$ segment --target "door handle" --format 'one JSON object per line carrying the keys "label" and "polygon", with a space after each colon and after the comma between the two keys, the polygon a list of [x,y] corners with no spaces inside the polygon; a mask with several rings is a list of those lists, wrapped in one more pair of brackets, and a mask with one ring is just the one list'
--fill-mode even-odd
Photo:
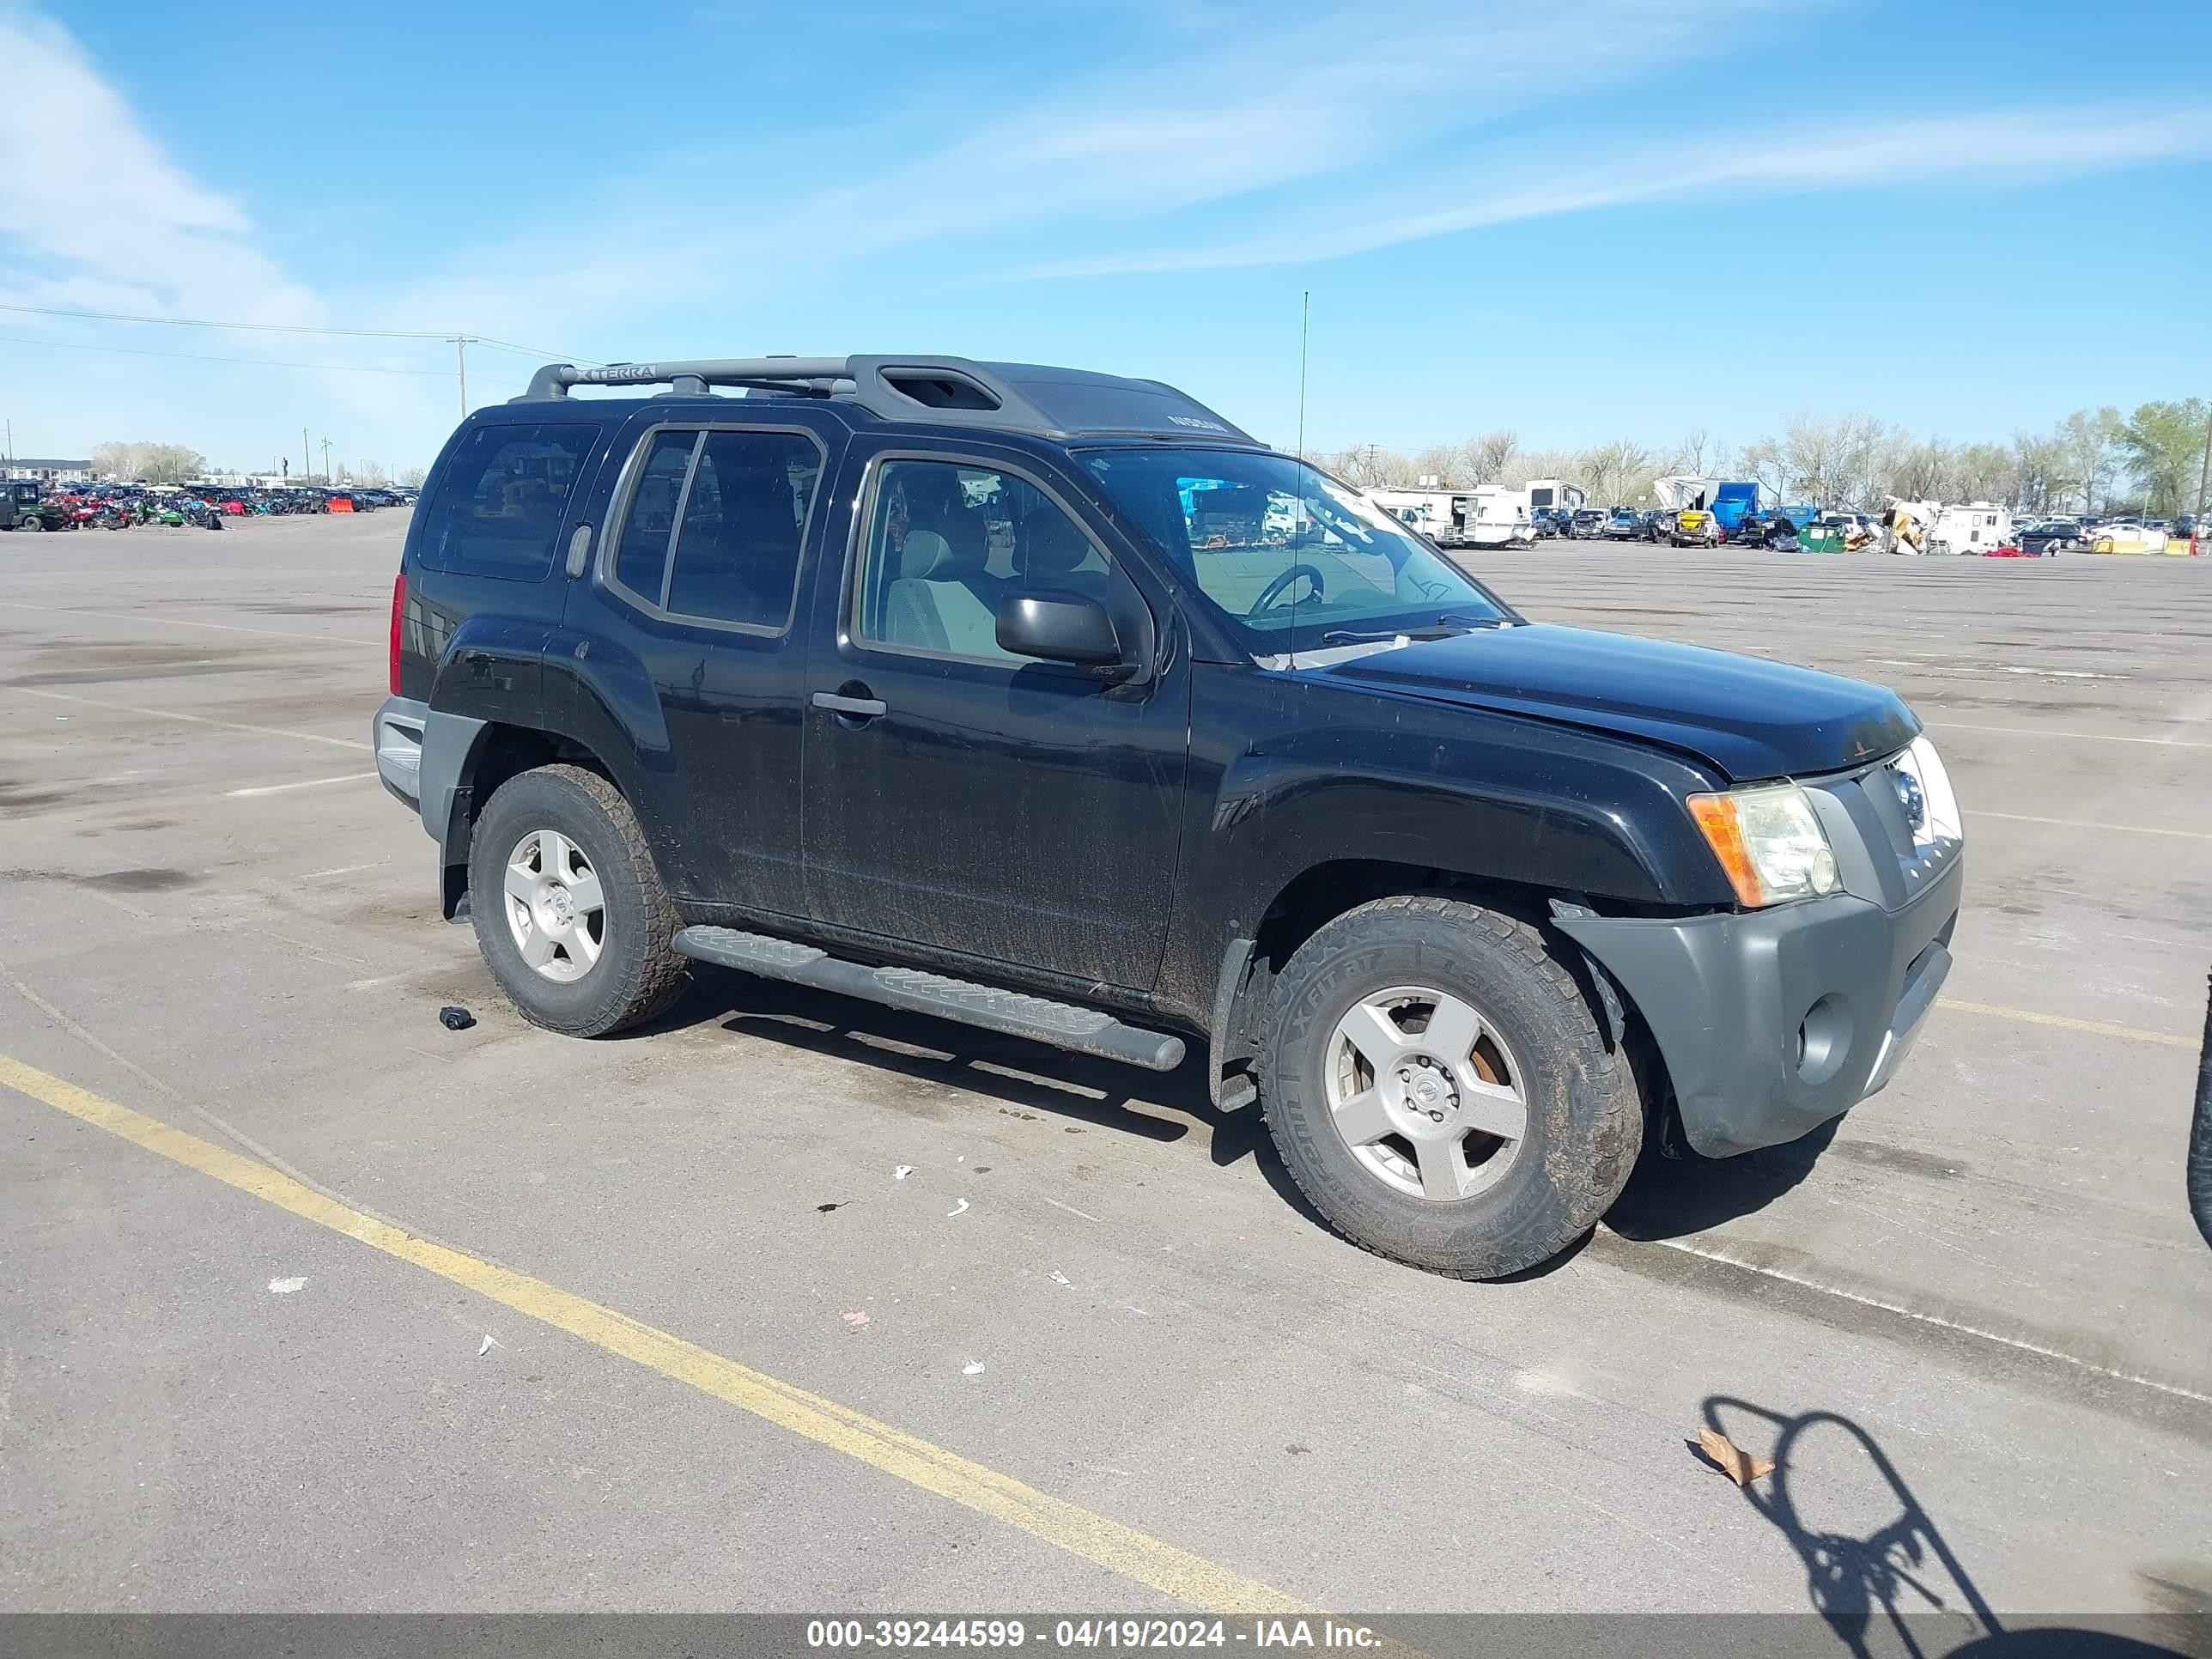
{"label": "door handle", "polygon": [[812,706],[830,710],[845,717],[866,720],[882,715],[888,712],[888,704],[880,699],[849,696],[825,692],[817,692],[812,695]]}

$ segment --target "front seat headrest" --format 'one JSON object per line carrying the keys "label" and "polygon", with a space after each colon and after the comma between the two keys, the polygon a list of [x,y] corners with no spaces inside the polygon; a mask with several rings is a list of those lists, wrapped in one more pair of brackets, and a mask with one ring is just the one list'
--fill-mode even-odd
{"label": "front seat headrest", "polygon": [[1047,508],[1024,518],[1021,524],[1025,577],[1031,580],[1066,574],[1079,568],[1092,554],[1092,545],[1076,524],[1059,510]]}
{"label": "front seat headrest", "polygon": [[935,531],[912,529],[907,532],[901,548],[899,574],[902,580],[947,580],[954,574],[955,556],[947,538]]}

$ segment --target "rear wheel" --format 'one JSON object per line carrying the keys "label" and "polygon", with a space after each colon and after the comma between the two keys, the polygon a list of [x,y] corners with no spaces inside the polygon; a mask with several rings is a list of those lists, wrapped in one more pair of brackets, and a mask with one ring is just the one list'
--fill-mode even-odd
{"label": "rear wheel", "polygon": [[680,924],[630,805],[606,778],[574,765],[554,765],[520,774],[495,791],[474,827],[470,876],[472,919],[481,952],[502,989],[526,1018],[550,1029],[583,1037],[606,1035],[649,1018],[672,1005],[687,983],[688,962],[671,947]]}
{"label": "rear wheel", "polygon": [[1279,983],[1261,1068],[1266,1117],[1273,1139],[1300,1189],[1337,1231],[1369,1250],[1437,1272],[1474,1279],[1507,1275],[1547,1261],[1596,1223],[1626,1183],[1642,1139],[1641,1103],[1625,1056],[1607,1046],[1576,981],[1528,925],[1468,903],[1440,897],[1391,897],[1364,905],[1326,925],[1295,953]]}

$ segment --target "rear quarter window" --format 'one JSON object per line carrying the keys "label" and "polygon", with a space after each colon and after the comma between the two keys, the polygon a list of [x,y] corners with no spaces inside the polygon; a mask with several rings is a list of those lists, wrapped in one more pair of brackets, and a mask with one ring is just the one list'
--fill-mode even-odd
{"label": "rear quarter window", "polygon": [[431,569],[519,581],[542,580],[550,571],[568,504],[599,429],[594,423],[572,422],[481,425],[463,437],[448,459],[419,527],[416,557]]}

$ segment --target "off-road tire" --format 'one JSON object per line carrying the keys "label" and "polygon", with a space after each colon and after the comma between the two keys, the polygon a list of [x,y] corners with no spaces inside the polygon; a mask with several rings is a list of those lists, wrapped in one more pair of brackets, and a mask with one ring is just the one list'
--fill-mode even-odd
{"label": "off-road tire", "polygon": [[[1366,903],[1327,923],[1294,953],[1275,987],[1261,1064],[1264,1120],[1293,1180],[1317,1211],[1347,1239],[1376,1254],[1455,1278],[1492,1279],[1547,1262],[1592,1227],[1618,1196],[1634,1167],[1644,1133],[1641,1100],[1626,1055],[1608,1044],[1578,983],[1529,924],[1470,903],[1439,896],[1393,896]],[[1391,986],[1421,984],[1464,998],[1494,1023],[1519,1064],[1528,1125],[1516,1157],[1493,1185],[1453,1202],[1415,1198],[1386,1186],[1356,1159],[1332,1119],[1323,1074],[1336,1024],[1356,1000]]]}
{"label": "off-road tire", "polygon": [[[671,945],[682,923],[664,885],[630,804],[606,778],[583,768],[557,763],[520,774],[499,787],[482,810],[472,836],[470,877],[471,918],[482,955],[501,989],[526,1019],[550,1030],[585,1038],[609,1035],[651,1018],[673,1005],[687,986],[690,963]],[[577,843],[599,878],[606,907],[605,942],[599,959],[578,979],[562,984],[544,977],[525,963],[507,924],[504,892],[505,860],[521,838],[540,830],[551,830]]]}

